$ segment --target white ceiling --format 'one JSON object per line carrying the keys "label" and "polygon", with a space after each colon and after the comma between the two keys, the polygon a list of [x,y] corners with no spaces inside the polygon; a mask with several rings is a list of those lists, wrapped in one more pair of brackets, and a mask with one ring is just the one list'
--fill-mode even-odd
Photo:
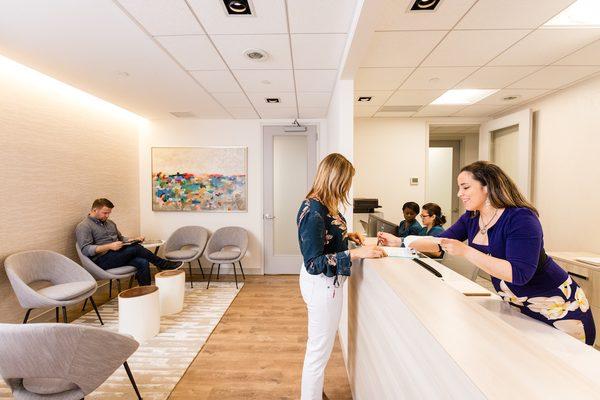
{"label": "white ceiling", "polygon": [[[202,118],[321,118],[326,115],[355,8],[355,0],[252,0],[254,16],[227,16],[222,0],[57,0],[40,2],[36,0],[3,0],[0,4],[0,53],[53,77],[148,118],[172,118],[170,112],[191,112]],[[243,56],[243,51],[254,48],[265,50],[270,55],[266,61],[251,61]],[[280,104],[266,104],[266,97],[279,97]]]}
{"label": "white ceiling", "polygon": [[[411,0],[384,0],[386,4],[372,39],[370,49],[362,63],[355,80],[355,116],[367,117],[405,116],[416,117],[441,117],[446,116],[487,117],[534,99],[560,90],[576,82],[590,78],[600,72],[600,28],[543,28],[543,24],[572,4],[575,0],[443,0],[434,13],[407,13]],[[469,106],[455,106],[433,105],[429,104],[448,89],[500,89],[497,93]],[[400,113],[381,111],[385,106],[421,106],[417,111]],[[372,102],[356,102],[358,96],[374,96]],[[514,100],[503,100],[515,96]]]}

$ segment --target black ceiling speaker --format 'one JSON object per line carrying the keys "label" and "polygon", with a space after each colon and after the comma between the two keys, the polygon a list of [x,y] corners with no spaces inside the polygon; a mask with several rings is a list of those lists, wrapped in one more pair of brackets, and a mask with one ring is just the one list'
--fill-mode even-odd
{"label": "black ceiling speaker", "polygon": [[410,9],[412,11],[434,11],[441,1],[442,0],[415,0],[413,4]]}
{"label": "black ceiling speaker", "polygon": [[250,6],[248,0],[223,0],[227,11],[229,15],[250,15],[252,14]]}

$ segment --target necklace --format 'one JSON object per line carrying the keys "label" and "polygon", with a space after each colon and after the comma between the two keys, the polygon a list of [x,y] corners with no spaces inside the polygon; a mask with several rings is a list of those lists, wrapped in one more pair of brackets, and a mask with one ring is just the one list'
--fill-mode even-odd
{"label": "necklace", "polygon": [[492,222],[497,214],[498,210],[497,208],[490,220],[486,224],[483,220],[483,218],[481,214],[480,215],[480,219],[483,224],[483,227],[480,226],[480,232],[482,235],[486,235],[488,230],[487,228]]}

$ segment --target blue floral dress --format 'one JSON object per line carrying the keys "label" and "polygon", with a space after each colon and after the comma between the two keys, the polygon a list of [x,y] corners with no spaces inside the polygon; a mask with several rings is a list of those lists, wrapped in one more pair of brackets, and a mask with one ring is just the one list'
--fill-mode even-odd
{"label": "blue floral dress", "polygon": [[573,336],[589,345],[593,345],[596,333],[592,312],[584,292],[560,266],[544,253],[543,234],[539,219],[530,209],[512,207],[506,208],[495,224],[487,230],[488,246],[472,243],[479,230],[479,218],[472,218],[470,211],[463,214],[460,219],[439,237],[461,240],[468,240],[468,245],[481,252],[510,262],[512,269],[512,283],[492,277],[492,282],[497,292],[506,302],[520,310],[523,314],[552,326]]}
{"label": "blue floral dress", "polygon": [[336,285],[338,275],[349,276],[351,272],[351,260],[348,248],[347,226],[343,215],[339,214],[334,216],[330,215],[326,206],[318,200],[312,198],[303,200],[297,215],[298,239],[306,270],[310,275],[318,275],[323,274],[328,277],[336,277]]}

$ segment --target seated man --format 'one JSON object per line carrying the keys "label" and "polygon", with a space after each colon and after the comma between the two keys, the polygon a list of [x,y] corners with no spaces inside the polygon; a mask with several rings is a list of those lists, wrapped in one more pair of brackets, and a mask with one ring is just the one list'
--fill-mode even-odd
{"label": "seated man", "polygon": [[[161,270],[178,268],[184,263],[170,261],[160,258],[138,243],[130,244],[123,244],[127,241],[118,230],[116,225],[113,221],[108,219],[114,205],[109,199],[101,198],[94,201],[90,212],[86,218],[76,226],[76,238],[82,252],[103,269],[110,269],[128,265],[137,267],[136,278],[140,286],[148,285],[152,282],[149,266],[150,262]],[[131,240],[143,241],[144,237],[142,236]]]}

